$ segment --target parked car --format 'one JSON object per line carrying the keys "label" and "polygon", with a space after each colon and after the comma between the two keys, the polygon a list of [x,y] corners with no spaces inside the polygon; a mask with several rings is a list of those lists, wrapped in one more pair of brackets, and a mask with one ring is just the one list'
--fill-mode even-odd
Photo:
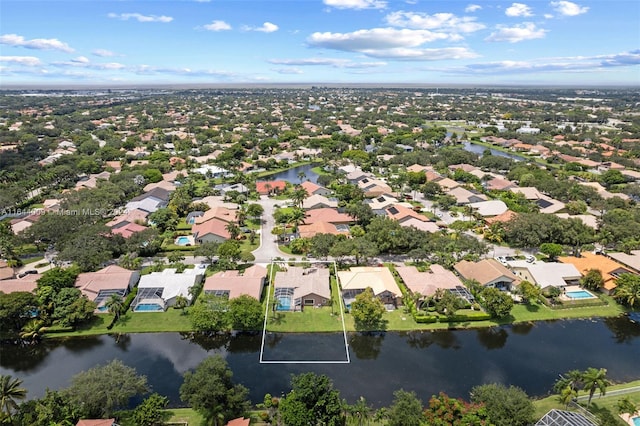
{"label": "parked car", "polygon": [[28,275],[32,274],[36,274],[39,272],[36,270],[27,270],[22,272],[17,275],[18,278],[23,278]]}
{"label": "parked car", "polygon": [[535,262],[536,259],[535,256],[531,255],[526,255],[525,258],[528,263],[532,263]]}

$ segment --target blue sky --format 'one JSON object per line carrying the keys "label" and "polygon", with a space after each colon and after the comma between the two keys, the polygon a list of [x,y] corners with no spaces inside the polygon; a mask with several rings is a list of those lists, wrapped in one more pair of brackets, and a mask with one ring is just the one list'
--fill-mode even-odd
{"label": "blue sky", "polygon": [[111,1],[89,0],[2,0],[0,4],[0,87],[15,84],[131,84],[334,83],[499,84],[640,85],[640,1],[635,0],[465,1],[402,0],[255,0]]}

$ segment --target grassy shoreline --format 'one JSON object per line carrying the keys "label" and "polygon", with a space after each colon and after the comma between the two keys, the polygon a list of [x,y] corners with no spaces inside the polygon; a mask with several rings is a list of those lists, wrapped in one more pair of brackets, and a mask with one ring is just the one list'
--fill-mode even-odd
{"label": "grassy shoreline", "polygon": [[[451,329],[473,329],[515,324],[529,323],[541,321],[617,317],[626,312],[624,308],[612,302],[607,306],[584,307],[558,310],[553,310],[543,305],[515,305],[509,318],[468,322],[443,322],[419,324],[414,321],[410,314],[401,309],[384,313],[387,324],[386,331],[421,331]],[[123,333],[194,332],[188,314],[184,314],[179,310],[170,308],[165,312],[155,312],[149,313],[128,311],[111,329],[106,328],[113,318],[111,314],[101,314],[89,325],[77,330],[45,334],[45,338],[55,338],[89,336]],[[308,309],[302,312],[282,312],[276,324],[269,322],[268,329],[275,332],[286,333],[342,332],[342,326],[339,315],[331,315],[331,307]],[[346,332],[356,332],[352,316],[345,313]]]}

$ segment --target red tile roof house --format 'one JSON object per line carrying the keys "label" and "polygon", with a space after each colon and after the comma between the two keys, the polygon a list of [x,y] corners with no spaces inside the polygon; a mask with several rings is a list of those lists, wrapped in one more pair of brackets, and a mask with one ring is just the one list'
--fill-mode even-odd
{"label": "red tile roof house", "polygon": [[[303,311],[305,306],[323,306],[331,303],[331,292],[330,288],[329,269],[325,268],[303,268],[290,265],[286,271],[278,271],[275,276],[274,283],[275,292],[274,293],[275,300],[282,302],[277,309],[282,310]],[[287,302],[283,303],[285,298]]]}
{"label": "red tile roof house", "polygon": [[79,420],[76,425],[77,426],[117,426],[116,421],[115,423],[115,418],[110,418],[112,419],[87,419]]}
{"label": "red tile roof house", "polygon": [[261,195],[270,195],[279,193],[283,192],[286,188],[287,182],[280,180],[274,181],[262,181],[256,182],[256,191]]}
{"label": "red tile roof house", "polygon": [[414,294],[418,293],[423,296],[433,296],[437,289],[454,290],[458,287],[465,287],[460,279],[452,272],[439,265],[435,264],[430,266],[429,271],[421,272],[414,266],[400,266],[395,268],[409,290]]}
{"label": "red tile roof house", "polygon": [[243,417],[241,418],[237,418],[229,421],[225,426],[249,426],[250,424],[250,419],[246,419]]}
{"label": "red tile roof house", "polygon": [[218,272],[208,277],[204,283],[203,290],[205,294],[213,294],[217,296],[225,296],[229,299],[233,299],[238,297],[243,294],[248,295],[260,301],[267,274],[266,268],[258,265],[254,265],[243,271],[231,270]]}
{"label": "red tile roof house", "polygon": [[403,206],[399,204],[394,204],[394,205],[387,207],[385,211],[388,217],[397,221],[401,224],[406,221],[413,218],[425,222],[430,221],[430,219],[412,209]]}
{"label": "red tile roof house", "polygon": [[223,242],[231,238],[231,235],[227,229],[229,222],[224,221],[217,218],[213,218],[203,223],[198,223],[192,226],[192,231],[195,241],[201,244],[205,242]]}
{"label": "red tile roof house", "polygon": [[301,183],[301,186],[306,190],[309,195],[309,196],[314,195],[319,195],[326,196],[330,194],[331,194],[331,190],[310,181],[306,181]]}
{"label": "red tile roof house", "polygon": [[7,262],[3,260],[0,260],[0,280],[11,279],[14,277],[14,271],[13,267],[9,266]]}
{"label": "red tile roof house", "polygon": [[111,265],[94,272],[82,273],[78,275],[75,283],[75,287],[81,290],[82,294],[97,304],[99,312],[106,312],[100,309],[107,300],[113,294],[117,294],[124,297],[136,284],[140,276],[139,272],[126,269],[116,265]]}
{"label": "red tile roof house", "polygon": [[111,232],[114,234],[120,235],[126,238],[130,238],[133,234],[149,229],[145,226],[134,223],[127,223],[123,226],[112,228]]}
{"label": "red tile roof house", "polygon": [[304,221],[304,224],[310,224],[318,222],[326,222],[334,224],[350,224],[354,223],[354,218],[345,213],[341,213],[334,209],[330,208],[320,208],[307,211]]}
{"label": "red tile roof house", "polygon": [[317,234],[350,235],[350,231],[348,225],[340,224],[336,225],[328,222],[316,222],[306,225],[298,225],[298,236],[301,238],[311,238]]}
{"label": "red tile roof house", "polygon": [[37,280],[42,276],[39,274],[28,274],[22,278],[4,279],[0,281],[0,292],[7,294],[15,292],[34,292],[37,287]]}
{"label": "red tile roof house", "polygon": [[519,278],[515,275],[507,268],[494,259],[484,259],[478,262],[472,262],[464,260],[454,265],[454,270],[463,278],[469,280],[475,280],[485,287],[494,287],[503,290],[509,290],[520,282]]}

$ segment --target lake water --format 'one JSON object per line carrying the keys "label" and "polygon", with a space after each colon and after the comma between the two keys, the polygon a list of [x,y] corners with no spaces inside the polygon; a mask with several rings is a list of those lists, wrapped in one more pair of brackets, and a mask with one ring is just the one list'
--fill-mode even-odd
{"label": "lake water", "polygon": [[[481,156],[487,148],[487,147],[470,142],[466,141],[468,142],[463,142],[463,146],[466,151],[471,152],[477,154]],[[516,161],[522,161],[526,158],[514,154],[506,153],[502,151],[496,150],[492,148],[489,148],[492,155],[510,158]]]}
{"label": "lake water", "polygon": [[[289,182],[295,185],[303,182],[308,180],[317,184],[318,174],[310,170],[317,165],[315,164],[308,164],[306,165],[300,166],[270,175],[264,178],[266,180],[284,180]],[[301,180],[300,173],[305,173]]]}
{"label": "lake water", "polygon": [[[289,390],[290,375],[310,371],[328,374],[345,399],[352,403],[361,395],[375,406],[390,405],[393,391],[402,388],[415,391],[426,402],[431,395],[443,391],[451,395],[468,398],[469,390],[475,385],[496,382],[520,386],[533,396],[547,395],[559,374],[572,369],[607,368],[609,377],[618,382],[640,379],[640,326],[623,317],[599,320],[578,320],[535,323],[475,330],[420,332],[390,332],[376,335],[348,334],[351,364],[260,364],[261,335],[248,335],[207,337],[176,333],[156,333],[49,340],[37,346],[21,347],[5,345],[0,348],[0,374],[10,374],[23,380],[31,398],[42,396],[46,388],[57,389],[68,386],[70,378],[76,373],[117,358],[147,377],[154,390],[170,398],[172,405],[180,405],[178,393],[184,371],[195,368],[207,355],[220,354],[225,357],[234,373],[234,379],[248,387],[252,401],[259,402],[267,392],[278,395]],[[345,346],[342,334],[288,334],[268,335],[263,360],[345,360]]]}

